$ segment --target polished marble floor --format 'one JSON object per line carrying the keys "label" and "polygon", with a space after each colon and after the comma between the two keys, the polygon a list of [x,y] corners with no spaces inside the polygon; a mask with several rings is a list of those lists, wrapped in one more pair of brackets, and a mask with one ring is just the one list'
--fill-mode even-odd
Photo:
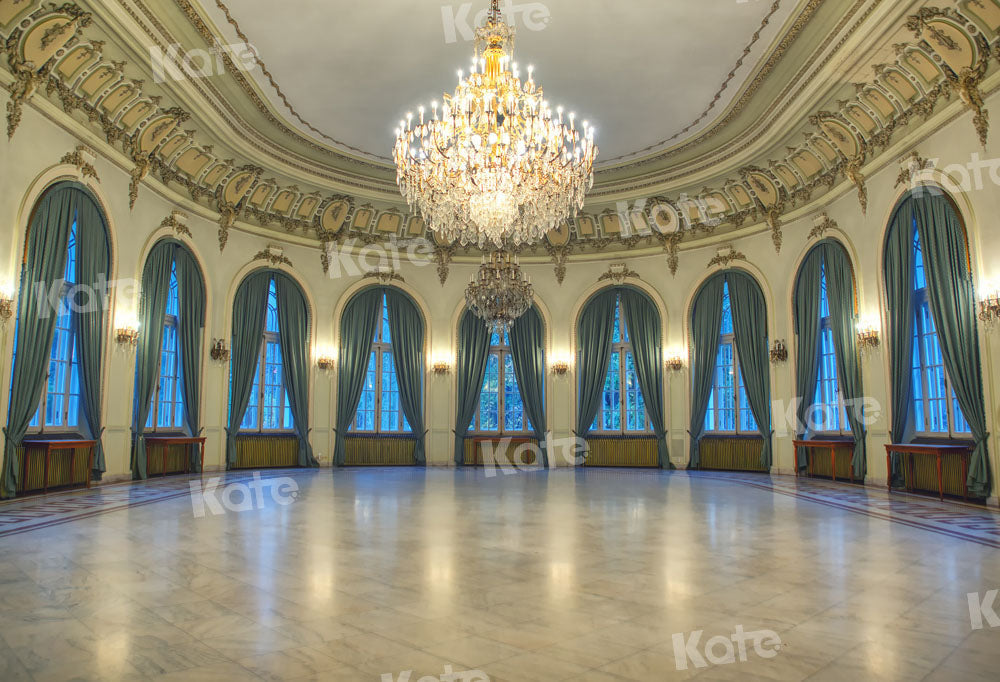
{"label": "polished marble floor", "polygon": [[[487,478],[483,471],[422,469],[327,470],[229,474],[215,487],[183,477],[0,503],[0,679],[357,680],[417,682],[421,677],[504,680],[996,680],[1000,674],[1000,627],[974,629],[968,595],[1000,588],[1000,513],[857,486],[753,475],[604,470],[537,472]],[[739,631],[773,631],[760,651],[723,643]]]}

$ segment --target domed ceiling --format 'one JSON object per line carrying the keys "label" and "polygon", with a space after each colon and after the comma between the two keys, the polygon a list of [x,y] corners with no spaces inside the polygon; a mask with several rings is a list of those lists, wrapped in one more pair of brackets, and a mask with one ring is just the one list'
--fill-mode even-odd
{"label": "domed ceiling", "polygon": [[[984,145],[990,128],[979,88],[1000,58],[1000,0],[828,0],[631,0],[618,2],[540,1],[504,3],[518,34],[517,57],[533,65],[548,98],[596,124],[601,162],[584,210],[525,255],[552,259],[558,269],[577,253],[666,253],[668,267],[675,270],[679,251],[712,240],[768,229],[778,250],[789,215],[816,215],[818,199],[831,190],[856,192],[860,211],[867,210],[866,176],[897,143],[948,103],[964,109]],[[131,167],[130,202],[151,182],[176,198],[179,205],[217,220],[221,250],[233,227],[319,248],[356,237],[363,242],[426,235],[424,222],[403,203],[387,156],[399,117],[452,89],[473,53],[469,35],[487,1],[444,3],[440,0],[380,0],[364,3],[329,0],[82,0],[58,5],[40,0],[0,0],[0,45],[3,75],[9,85],[8,135],[15,135],[24,105],[45,97],[66,112],[65,126],[89,126]],[[435,256],[442,266],[464,251],[436,239]]]}

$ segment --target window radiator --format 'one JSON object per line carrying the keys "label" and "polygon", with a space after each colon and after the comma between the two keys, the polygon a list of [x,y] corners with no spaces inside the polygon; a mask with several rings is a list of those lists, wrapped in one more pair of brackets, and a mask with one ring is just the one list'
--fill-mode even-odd
{"label": "window radiator", "polygon": [[183,445],[147,445],[147,475],[151,477],[164,475],[164,450],[166,450],[166,474],[177,474],[184,473],[187,465],[190,460],[191,446]]}
{"label": "window radiator", "polygon": [[356,435],[345,438],[346,453],[345,458],[345,466],[411,466],[415,464],[414,459],[416,440],[412,438],[386,437],[382,435]]}
{"label": "window radiator", "polygon": [[[906,455],[904,459],[907,463],[905,470],[907,486],[917,491],[933,493],[936,497],[938,493],[938,485],[936,469],[936,457],[929,455],[912,455],[913,467],[912,475],[909,467],[910,455]],[[963,493],[962,465],[960,456],[942,456],[942,476],[943,490],[945,494],[961,497]]]}
{"label": "window radiator", "polygon": [[492,443],[492,466],[513,466],[517,467],[532,466],[536,464],[538,458],[536,454],[539,441],[533,438],[513,439],[508,440],[504,448],[504,438],[478,439],[471,437],[466,437],[464,444],[464,466],[484,466],[489,459],[485,451]]}
{"label": "window radiator", "polygon": [[[73,470],[70,471],[71,449],[52,450],[49,463],[48,480],[48,490],[73,485],[86,485],[88,472],[89,456],[87,449],[76,449]],[[44,490],[45,460],[44,451],[34,450],[29,454],[27,473],[25,477],[25,448],[16,448],[19,479],[17,489],[18,494]]]}
{"label": "window radiator", "polygon": [[[759,438],[720,438],[708,437],[702,439],[700,443],[700,469],[709,470],[763,472],[768,472],[761,464],[761,458],[763,447],[763,440]],[[821,455],[817,461],[822,459]]]}
{"label": "window radiator", "polygon": [[659,467],[658,452],[656,438],[587,438],[589,452],[586,457],[585,466],[608,467]]}
{"label": "window radiator", "polygon": [[298,466],[299,442],[297,437],[291,436],[251,435],[237,437],[236,446],[236,469],[290,468]]}

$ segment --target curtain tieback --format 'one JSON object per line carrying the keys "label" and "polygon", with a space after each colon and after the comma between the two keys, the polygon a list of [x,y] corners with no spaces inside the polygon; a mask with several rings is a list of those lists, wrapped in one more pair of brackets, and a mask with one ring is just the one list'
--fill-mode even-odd
{"label": "curtain tieback", "polygon": [[4,436],[7,443],[13,447],[20,447],[22,443],[17,441],[16,439],[11,438],[7,427],[3,427],[2,432]]}

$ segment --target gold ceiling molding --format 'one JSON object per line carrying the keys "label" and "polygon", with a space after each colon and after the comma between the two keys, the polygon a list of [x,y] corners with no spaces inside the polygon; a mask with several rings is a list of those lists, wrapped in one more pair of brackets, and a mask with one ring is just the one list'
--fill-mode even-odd
{"label": "gold ceiling molding", "polygon": [[611,281],[617,284],[623,284],[628,278],[641,279],[639,273],[630,269],[627,263],[614,263],[609,266],[609,270],[598,278],[598,282]]}
{"label": "gold ceiling molding", "polygon": [[893,189],[897,189],[901,186],[910,185],[916,181],[916,177],[920,172],[934,167],[934,163],[920,156],[919,151],[913,151],[907,156],[899,160],[900,170]]}
{"label": "gold ceiling molding", "polygon": [[725,268],[737,261],[748,262],[748,258],[742,252],[738,251],[730,244],[725,247],[718,250],[717,255],[710,260],[707,266],[707,270],[717,266]]}
{"label": "gold ceiling molding", "polygon": [[378,266],[363,274],[361,279],[375,279],[385,284],[389,284],[395,281],[405,282],[403,276],[397,273],[394,268],[390,267],[385,269]]}
{"label": "gold ceiling molding", "polygon": [[814,220],[814,226],[806,237],[809,241],[823,237],[828,230],[838,228],[837,222],[830,218],[828,214],[825,212],[818,216]]}
{"label": "gold ceiling molding", "polygon": [[262,261],[268,262],[271,266],[275,266],[283,264],[293,268],[291,260],[284,255],[283,248],[277,245],[269,244],[266,248],[258,252],[251,258],[251,262]]}

